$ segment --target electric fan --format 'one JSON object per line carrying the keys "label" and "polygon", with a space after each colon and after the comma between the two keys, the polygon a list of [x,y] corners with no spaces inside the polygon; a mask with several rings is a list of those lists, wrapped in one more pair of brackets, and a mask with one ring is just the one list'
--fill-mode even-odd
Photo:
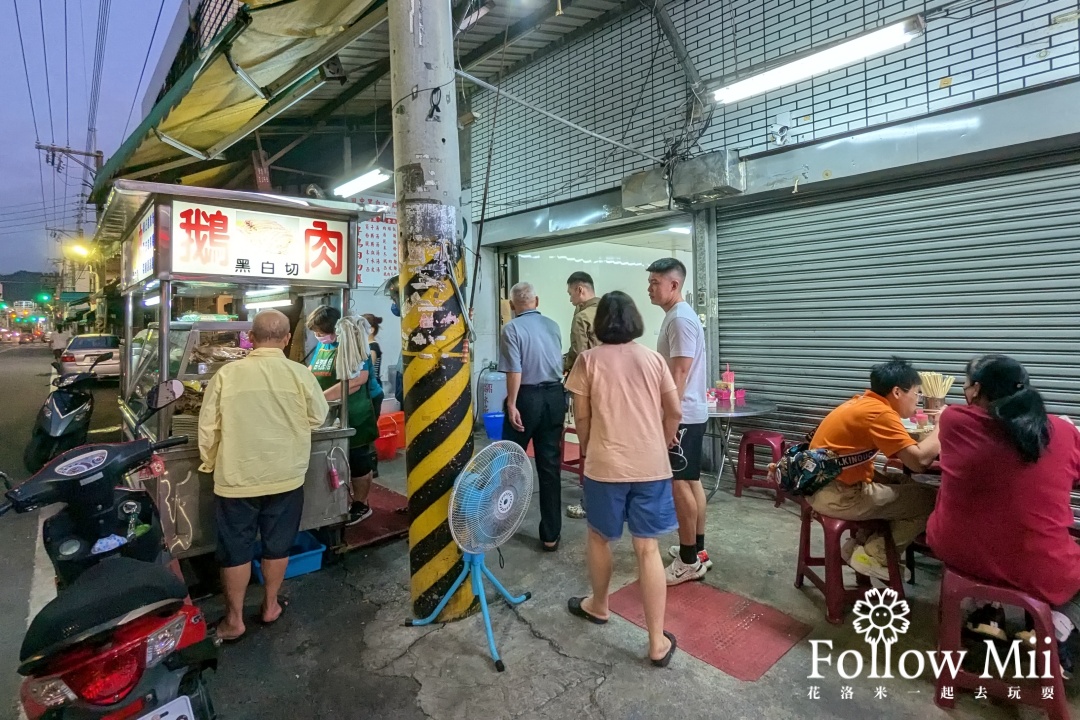
{"label": "electric fan", "polygon": [[506,668],[496,649],[483,582],[483,577],[488,579],[511,606],[519,604],[532,597],[530,592],[514,598],[494,576],[485,564],[484,554],[501,546],[516,532],[524,518],[530,503],[533,485],[532,466],[524,451],[515,442],[497,441],[486,447],[471,460],[456,479],[449,501],[449,522],[452,536],[464,554],[464,569],[432,613],[424,619],[411,621],[413,626],[424,626],[434,621],[467,577],[471,575],[474,594],[479,598],[490,651],[497,670],[501,672]]}

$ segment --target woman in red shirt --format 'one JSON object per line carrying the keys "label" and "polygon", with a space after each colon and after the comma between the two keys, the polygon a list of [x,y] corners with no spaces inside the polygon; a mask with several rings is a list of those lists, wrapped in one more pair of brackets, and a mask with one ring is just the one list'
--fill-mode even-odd
{"label": "woman in red shirt", "polygon": [[[1065,419],[1047,415],[1041,395],[1030,386],[1028,374],[1021,364],[1007,356],[990,355],[969,362],[964,392],[968,406],[949,406],[940,417],[942,484],[927,529],[927,539],[936,556],[950,568],[986,581],[1019,589],[1052,605],[1060,650],[1075,626],[1080,626],[1080,547],[1069,534],[1074,520],[1070,504],[1070,492],[1080,478],[1080,432]],[[1005,639],[1003,611],[987,607],[975,612],[990,615],[976,623]],[[1063,668],[1072,670],[1067,654],[1062,655]]]}

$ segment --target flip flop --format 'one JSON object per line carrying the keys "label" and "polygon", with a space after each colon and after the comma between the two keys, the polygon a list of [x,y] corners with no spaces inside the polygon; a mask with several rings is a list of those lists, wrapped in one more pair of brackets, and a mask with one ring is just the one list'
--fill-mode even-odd
{"label": "flip flop", "polygon": [[285,614],[289,605],[289,599],[279,597],[278,603],[281,607],[281,611],[278,616],[278,617],[271,621],[266,621],[262,619],[262,613],[260,612],[259,621],[261,625],[268,626],[272,625],[279,621]]}
{"label": "flip flop", "polygon": [[225,645],[237,643],[245,637],[247,633],[246,632],[234,637],[228,638],[221,637],[217,634],[217,630],[219,623],[215,623],[211,630],[211,634],[214,641],[220,644],[225,644]]}
{"label": "flip flop", "polygon": [[671,633],[665,630],[663,632],[664,636],[668,638],[671,644],[670,649],[664,657],[660,659],[654,659],[650,658],[650,661],[654,666],[663,668],[668,666],[677,647],[676,637]]}
{"label": "flip flop", "polygon": [[585,611],[581,604],[585,597],[571,597],[568,601],[567,606],[570,613],[575,616],[589,621],[595,624],[602,625],[608,623],[608,619],[598,617]]}

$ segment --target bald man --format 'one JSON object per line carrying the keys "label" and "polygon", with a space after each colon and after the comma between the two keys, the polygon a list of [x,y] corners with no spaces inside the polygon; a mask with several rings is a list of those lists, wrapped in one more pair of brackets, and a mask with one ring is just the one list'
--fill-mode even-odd
{"label": "bald man", "polygon": [[262,570],[265,582],[265,598],[261,610],[261,621],[268,624],[276,621],[285,610],[278,596],[288,561],[289,551],[299,528],[303,506],[303,488],[311,450],[311,432],[325,422],[329,408],[318,382],[307,368],[286,358],[284,351],[291,338],[289,318],[275,310],[264,310],[255,317],[250,335],[254,348],[245,359],[225,365],[212,377],[205,391],[199,422],[200,471],[214,473],[217,552],[228,611],[216,627],[217,638],[225,642],[237,640],[246,632],[242,611],[258,533],[262,544]]}

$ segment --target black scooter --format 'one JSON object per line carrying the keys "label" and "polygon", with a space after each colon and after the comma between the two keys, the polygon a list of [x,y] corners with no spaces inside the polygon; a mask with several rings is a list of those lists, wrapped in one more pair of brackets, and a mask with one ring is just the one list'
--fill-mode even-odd
{"label": "black scooter", "polygon": [[[110,351],[97,357],[88,370],[84,372],[62,374],[53,381],[55,389],[46,400],[37,417],[30,440],[24,451],[24,465],[28,472],[36,473],[48,462],[59,454],[86,443],[93,411],[94,401],[92,389],[98,378],[92,373],[98,364],[114,357]],[[58,373],[62,373],[62,366],[57,361],[51,364]]]}
{"label": "black scooter", "polygon": [[[20,694],[22,706],[29,720],[88,720],[96,718],[213,720],[215,713],[203,676],[206,669],[216,667],[217,651],[201,611],[192,604],[177,564],[164,547],[160,520],[147,491],[124,487],[124,476],[148,467],[154,472],[156,451],[187,442],[187,438],[175,438],[156,443],[141,438],[130,442],[88,445],[65,452],[20,486],[7,490],[0,502],[0,516],[12,509],[22,513],[62,502],[65,506],[43,523],[43,541],[56,574],[58,594],[32,621],[21,646],[19,673],[25,677]],[[148,415],[176,400],[184,391],[178,380],[154,387],[147,397]]]}

